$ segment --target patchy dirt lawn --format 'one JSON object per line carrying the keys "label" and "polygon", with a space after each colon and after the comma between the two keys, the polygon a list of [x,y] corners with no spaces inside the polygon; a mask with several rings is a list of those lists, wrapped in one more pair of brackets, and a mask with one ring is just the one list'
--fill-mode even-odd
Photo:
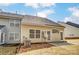
{"label": "patchy dirt lawn", "polygon": [[45,44],[39,43],[35,44],[32,44],[31,47],[25,48],[22,47],[24,46],[21,47],[19,53],[21,53],[31,51],[42,49],[52,47],[52,45],[51,44],[43,43]]}
{"label": "patchy dirt lawn", "polygon": [[0,55],[15,55],[16,53],[16,47],[18,46],[0,46]]}
{"label": "patchy dirt lawn", "polygon": [[[29,48],[21,49],[19,54],[22,55],[79,55],[79,45],[73,45],[59,46],[53,46],[49,44],[34,44],[33,46],[33,43],[31,48]],[[23,50],[23,51],[22,52],[22,50]]]}
{"label": "patchy dirt lawn", "polygon": [[72,44],[79,45],[79,39],[66,39],[67,42]]}

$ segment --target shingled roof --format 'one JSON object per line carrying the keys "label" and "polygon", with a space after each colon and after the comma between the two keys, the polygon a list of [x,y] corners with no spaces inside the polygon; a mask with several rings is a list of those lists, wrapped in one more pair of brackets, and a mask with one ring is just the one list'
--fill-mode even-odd
{"label": "shingled roof", "polygon": [[22,24],[26,24],[39,25],[44,25],[53,26],[57,26],[64,27],[59,24],[46,18],[44,18],[36,16],[25,15],[23,21],[22,19]]}
{"label": "shingled roof", "polygon": [[79,24],[74,23],[70,22],[67,22],[66,24],[79,28]]}
{"label": "shingled roof", "polygon": [[0,18],[15,18],[22,19],[23,17],[24,16],[19,14],[7,12],[0,12]]}

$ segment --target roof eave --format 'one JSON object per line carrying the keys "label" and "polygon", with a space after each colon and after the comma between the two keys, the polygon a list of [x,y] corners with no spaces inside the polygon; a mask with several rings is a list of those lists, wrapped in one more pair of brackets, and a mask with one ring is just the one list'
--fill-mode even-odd
{"label": "roof eave", "polygon": [[46,25],[34,24],[26,24],[22,23],[22,25],[26,25],[37,26],[42,26],[53,27],[59,27],[66,28],[63,26],[59,26],[55,25],[49,26],[51,25]]}
{"label": "roof eave", "polygon": [[0,18],[10,18],[21,19],[25,16],[22,15],[16,14],[3,12],[0,12]]}

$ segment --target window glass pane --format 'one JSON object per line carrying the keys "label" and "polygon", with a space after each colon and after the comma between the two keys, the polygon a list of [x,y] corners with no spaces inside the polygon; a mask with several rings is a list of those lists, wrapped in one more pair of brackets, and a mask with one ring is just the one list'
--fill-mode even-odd
{"label": "window glass pane", "polygon": [[40,38],[40,34],[36,34],[36,38]]}
{"label": "window glass pane", "polygon": [[36,30],[36,33],[40,33],[40,30]]}
{"label": "window glass pane", "polygon": [[34,30],[30,30],[30,38],[34,38]]}
{"label": "window glass pane", "polygon": [[19,39],[19,33],[15,33],[15,39]]}
{"label": "window glass pane", "polygon": [[14,20],[13,19],[11,20],[10,18],[10,26],[13,27],[14,25]]}
{"label": "window glass pane", "polygon": [[20,27],[18,26],[21,24],[17,23],[15,25],[16,27]]}
{"label": "window glass pane", "polygon": [[40,30],[36,30],[36,38],[40,38]]}
{"label": "window glass pane", "polygon": [[50,31],[47,31],[48,36],[48,40],[50,40]]}
{"label": "window glass pane", "polygon": [[30,38],[34,38],[34,34],[30,34]]}
{"label": "window glass pane", "polygon": [[20,23],[20,20],[15,20],[15,26],[18,27],[19,27]]}
{"label": "window glass pane", "polygon": [[10,26],[13,27],[14,25],[14,23],[10,23]]}
{"label": "window glass pane", "polygon": [[10,33],[10,37],[9,38],[10,40],[14,40],[14,33]]}
{"label": "window glass pane", "polygon": [[30,33],[34,33],[34,30],[30,30]]}

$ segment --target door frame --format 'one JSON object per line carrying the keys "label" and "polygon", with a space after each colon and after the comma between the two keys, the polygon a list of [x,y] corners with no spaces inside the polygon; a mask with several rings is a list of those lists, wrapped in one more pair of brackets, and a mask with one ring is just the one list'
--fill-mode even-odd
{"label": "door frame", "polygon": [[5,33],[1,32],[0,44],[4,44],[5,42],[4,43],[5,39]]}
{"label": "door frame", "polygon": [[63,40],[63,32],[60,32],[61,40]]}
{"label": "door frame", "polygon": [[[47,40],[51,40],[51,31],[48,30],[46,34],[47,34]],[[48,32],[49,32],[49,33],[48,34]]]}
{"label": "door frame", "polygon": [[[42,38],[44,42],[47,42],[51,40],[51,31],[50,30],[42,30],[42,32],[43,34],[42,34]],[[47,32],[50,31],[50,37]],[[50,38],[47,37],[49,36]],[[44,37],[43,36],[44,36]],[[50,40],[49,40],[50,39]]]}

